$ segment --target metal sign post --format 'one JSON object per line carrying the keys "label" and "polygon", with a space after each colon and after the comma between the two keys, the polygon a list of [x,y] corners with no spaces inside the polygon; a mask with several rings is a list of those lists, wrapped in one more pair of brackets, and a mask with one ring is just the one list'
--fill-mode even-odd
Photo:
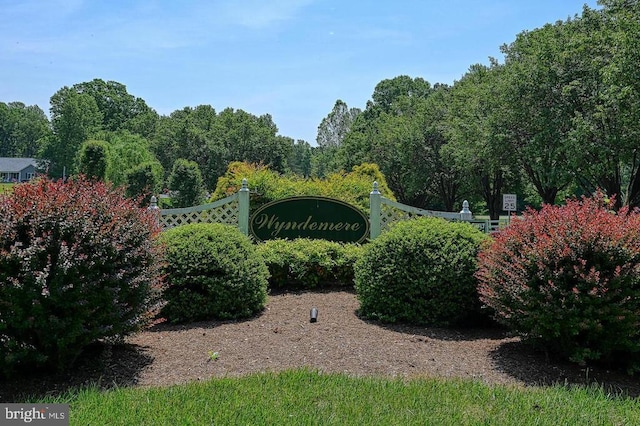
{"label": "metal sign post", "polygon": [[515,212],[517,209],[517,195],[515,194],[503,194],[503,210],[507,211],[508,212],[509,222],[510,223],[511,216],[511,212]]}

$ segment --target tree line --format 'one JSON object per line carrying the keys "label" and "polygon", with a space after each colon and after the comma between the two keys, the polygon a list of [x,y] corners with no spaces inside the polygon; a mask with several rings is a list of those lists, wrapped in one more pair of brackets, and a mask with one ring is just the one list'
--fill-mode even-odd
{"label": "tree line", "polygon": [[189,176],[201,174],[204,187],[213,190],[217,180],[233,160],[261,163],[278,172],[317,178],[367,162],[378,164],[398,201],[418,207],[457,210],[463,198],[471,201],[475,212],[484,209],[495,219],[500,213],[503,192],[516,193],[529,205],[554,204],[571,195],[592,194],[598,187],[616,199],[616,206],[640,207],[640,65],[640,4],[638,0],[600,0],[600,9],[583,8],[581,15],[518,34],[513,42],[502,45],[503,63],[491,57],[488,64],[475,64],[454,84],[432,84],[422,78],[402,75],[378,83],[364,109],[350,108],[340,99],[319,126],[315,145],[280,135],[270,115],[257,116],[230,108],[217,112],[210,104],[184,108],[162,117],[142,100],[128,93],[124,84],[99,79],[62,88],[51,97],[50,121],[38,107],[18,103],[0,104],[0,156],[36,156],[46,161],[52,178],[87,170],[117,184],[139,185],[157,191],[168,184],[176,166]]}

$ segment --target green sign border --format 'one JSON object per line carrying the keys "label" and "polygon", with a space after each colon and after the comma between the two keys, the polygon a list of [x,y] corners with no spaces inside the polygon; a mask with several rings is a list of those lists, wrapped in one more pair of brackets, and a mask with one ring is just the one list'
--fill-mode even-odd
{"label": "green sign border", "polygon": [[[370,226],[368,217],[354,206],[343,201],[327,197],[315,196],[294,196],[272,201],[258,208],[251,216],[249,222],[249,229],[252,236],[259,241],[282,238],[287,239],[301,238],[322,239],[339,242],[363,243],[369,236]],[[295,204],[306,201],[321,201],[343,210],[346,214],[339,214],[336,221],[336,212],[329,213],[320,208],[312,213],[308,210],[300,212],[295,208]],[[344,222],[339,219],[353,220],[357,216],[359,229],[350,232],[357,232],[356,238],[340,237],[350,231],[321,229],[317,231],[306,229],[321,227],[328,223],[344,228],[355,224],[355,222]],[[266,236],[264,231],[258,232],[254,229],[257,218],[265,214],[265,210],[267,215],[262,218],[264,224],[260,227],[268,226],[274,235]],[[275,211],[270,212],[275,207]],[[285,218],[280,220],[280,216]]]}

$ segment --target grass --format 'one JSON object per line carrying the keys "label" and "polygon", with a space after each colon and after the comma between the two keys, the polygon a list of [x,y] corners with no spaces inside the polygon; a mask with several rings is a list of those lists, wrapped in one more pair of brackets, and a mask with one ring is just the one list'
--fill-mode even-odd
{"label": "grass", "polygon": [[39,402],[70,403],[70,425],[297,425],[558,425],[623,425],[640,424],[640,400],[607,394],[600,388],[569,387],[525,388],[487,385],[473,381],[434,379],[416,379],[408,380],[367,377],[356,378],[338,374],[326,374],[305,370],[292,370],[279,373],[255,374],[240,378],[224,378],[160,388],[124,388],[103,392],[93,389],[77,391],[58,398]]}
{"label": "grass", "polygon": [[12,183],[0,183],[0,195],[5,193],[9,193],[12,191],[14,184]]}

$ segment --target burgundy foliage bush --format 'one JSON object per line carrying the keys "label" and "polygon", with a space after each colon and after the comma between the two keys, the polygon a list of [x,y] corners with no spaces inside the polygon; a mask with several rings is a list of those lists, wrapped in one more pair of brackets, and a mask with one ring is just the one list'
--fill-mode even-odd
{"label": "burgundy foliage bush", "polygon": [[530,210],[524,214],[523,220],[514,219],[509,227],[495,236],[494,242],[479,253],[479,292],[481,300],[495,311],[496,318],[519,333],[526,340],[544,349],[576,362],[583,363],[590,360],[598,360],[634,370],[640,366],[640,217],[638,213],[624,210],[616,214],[608,209],[609,205],[600,194],[592,198],[570,201],[564,206],[544,206],[540,212]]}
{"label": "burgundy foliage bush", "polygon": [[83,348],[99,339],[120,337],[137,330],[150,319],[150,309],[160,292],[160,247],[155,240],[159,231],[154,217],[144,209],[138,208],[133,201],[124,197],[122,192],[102,183],[78,178],[65,183],[41,179],[34,182],[17,185],[12,194],[0,197],[0,376],[7,375],[22,367],[49,367],[63,369],[71,365]]}

